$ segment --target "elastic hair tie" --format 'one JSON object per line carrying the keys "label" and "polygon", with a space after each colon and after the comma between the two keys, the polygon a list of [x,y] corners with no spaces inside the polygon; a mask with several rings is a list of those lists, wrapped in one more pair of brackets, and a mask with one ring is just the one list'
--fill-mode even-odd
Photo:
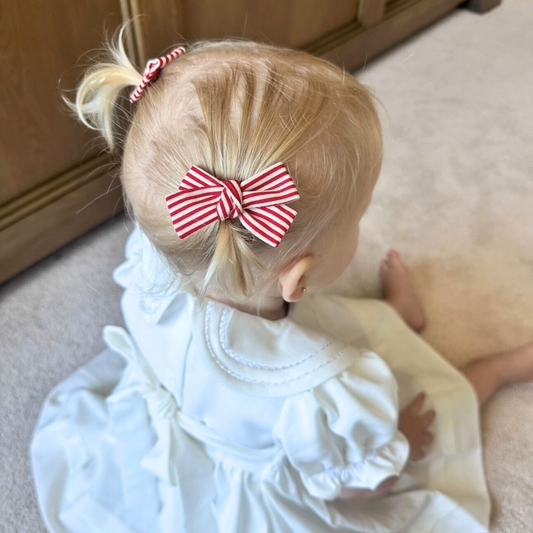
{"label": "elastic hair tie", "polygon": [[186,52],[185,47],[180,46],[168,54],[162,57],[149,60],[144,71],[142,81],[134,91],[130,94],[130,102],[134,102],[138,100],[145,88],[159,77],[161,70],[173,60]]}

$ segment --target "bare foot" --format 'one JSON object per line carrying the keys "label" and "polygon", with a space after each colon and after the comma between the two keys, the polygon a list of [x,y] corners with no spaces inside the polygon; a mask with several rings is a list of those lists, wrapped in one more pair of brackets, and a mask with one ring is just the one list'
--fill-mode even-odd
{"label": "bare foot", "polygon": [[411,328],[417,332],[422,331],[426,324],[424,313],[420,303],[414,291],[411,281],[410,273],[403,263],[398,253],[394,250],[390,250],[387,254],[386,258],[382,261],[380,271],[384,292],[384,300],[397,311]]}
{"label": "bare foot", "polygon": [[504,385],[513,383],[533,381],[533,342],[528,344],[503,352],[481,356],[476,358],[461,369],[465,376],[470,380],[476,391],[481,405],[492,395],[492,393]]}
{"label": "bare foot", "polygon": [[529,343],[507,351],[493,355],[483,356],[475,360],[469,364],[475,364],[481,361],[487,361],[494,365],[494,369],[502,384],[512,383],[533,381],[533,343]]}

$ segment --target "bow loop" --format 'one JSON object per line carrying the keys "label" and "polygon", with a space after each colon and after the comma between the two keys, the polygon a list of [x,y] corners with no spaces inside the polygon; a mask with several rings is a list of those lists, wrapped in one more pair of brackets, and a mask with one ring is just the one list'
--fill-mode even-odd
{"label": "bow loop", "polygon": [[160,420],[165,420],[173,418],[176,414],[178,409],[176,401],[172,393],[160,385],[156,387],[148,386],[143,390],[143,394],[148,406],[149,411],[152,418]]}
{"label": "bow loop", "polygon": [[172,222],[179,237],[183,239],[214,222],[237,218],[244,227],[259,239],[273,247],[277,247],[296,216],[296,211],[286,205],[300,198],[294,183],[286,167],[280,162],[241,182],[234,180],[221,181],[193,164],[181,182],[178,192],[168,195],[166,200]]}
{"label": "bow loop", "polygon": [[143,75],[152,79],[160,71],[162,66],[162,62],[160,58],[156,58],[158,59],[152,59],[148,61],[145,69]]}

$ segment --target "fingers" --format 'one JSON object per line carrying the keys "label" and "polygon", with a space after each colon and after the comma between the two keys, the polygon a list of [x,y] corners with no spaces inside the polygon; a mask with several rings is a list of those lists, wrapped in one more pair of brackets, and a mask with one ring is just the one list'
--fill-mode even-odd
{"label": "fingers", "polygon": [[419,413],[421,409],[425,399],[425,393],[421,392],[423,393],[418,394],[408,408],[409,412],[412,416],[417,416]]}
{"label": "fingers", "polygon": [[420,417],[420,422],[422,423],[423,427],[427,428],[434,421],[436,414],[437,413],[433,410],[429,410],[422,415]]}
{"label": "fingers", "polygon": [[424,432],[421,438],[422,442],[423,447],[432,443],[434,439],[433,435],[429,432]]}
{"label": "fingers", "polygon": [[421,460],[425,458],[425,452],[421,449],[414,451],[411,454],[410,459],[413,461],[417,461]]}
{"label": "fingers", "polygon": [[426,454],[422,448],[423,446],[427,446],[433,442],[434,438],[432,434],[426,431],[422,435],[420,439],[420,443],[421,443],[420,447],[411,450],[410,460],[415,461],[423,460],[426,456]]}

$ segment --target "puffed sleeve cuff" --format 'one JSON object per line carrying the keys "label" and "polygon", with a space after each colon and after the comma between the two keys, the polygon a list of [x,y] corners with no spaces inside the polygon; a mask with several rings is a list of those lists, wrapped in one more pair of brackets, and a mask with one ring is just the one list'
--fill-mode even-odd
{"label": "puffed sleeve cuff", "polygon": [[400,474],[409,456],[409,442],[398,430],[399,407],[397,382],[390,368],[376,353],[368,351],[358,355],[351,366],[341,373],[310,390],[287,398],[278,421],[274,429],[274,436],[281,444],[292,467],[298,470],[302,482],[310,494],[323,499],[336,499],[343,488],[375,490],[386,478]]}
{"label": "puffed sleeve cuff", "polygon": [[402,471],[408,459],[410,450],[408,441],[400,431],[396,431],[394,440],[379,448],[370,452],[364,459],[355,463],[349,463],[341,468],[332,468],[310,476],[301,473],[301,479],[310,494],[324,500],[332,500],[338,497],[342,490],[348,488],[374,490],[384,481],[391,476],[398,476]]}

